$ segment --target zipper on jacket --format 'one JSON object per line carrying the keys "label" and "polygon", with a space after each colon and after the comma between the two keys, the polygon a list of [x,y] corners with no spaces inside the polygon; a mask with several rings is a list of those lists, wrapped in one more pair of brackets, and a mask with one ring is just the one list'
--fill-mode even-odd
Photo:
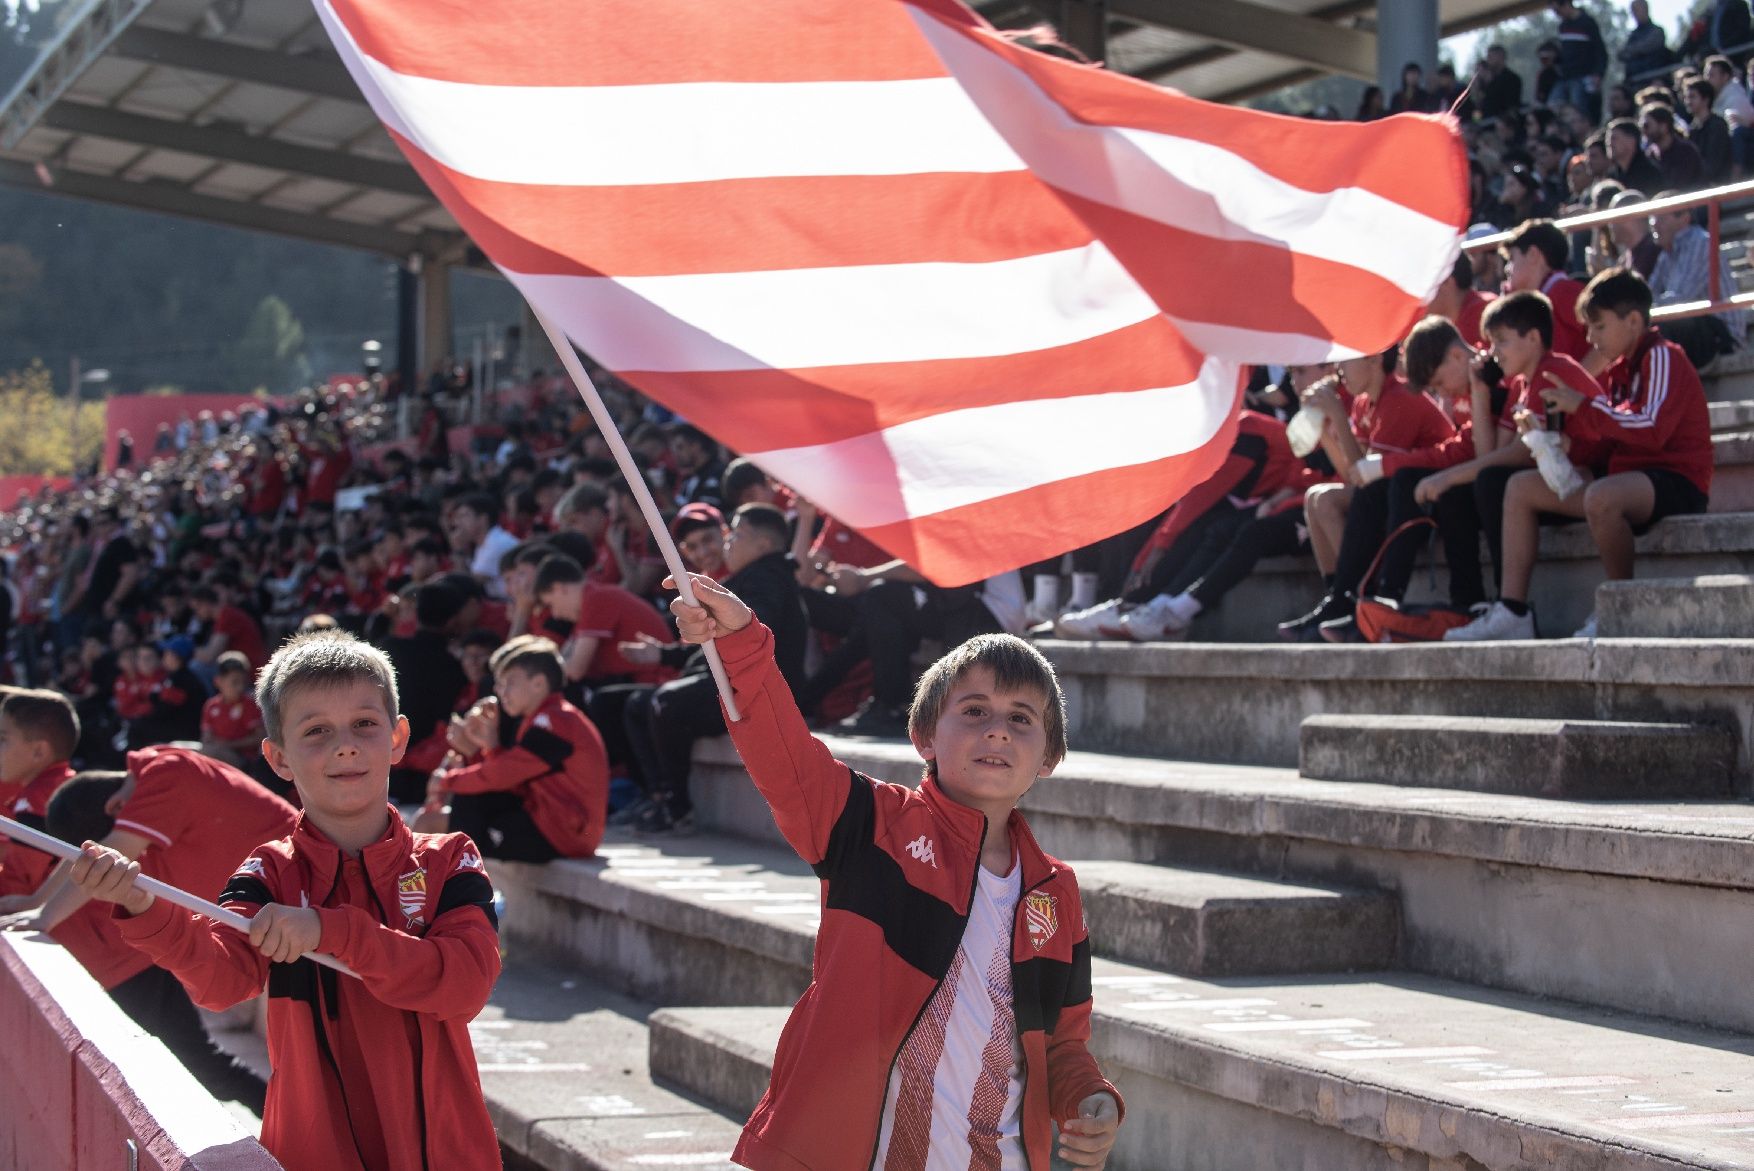
{"label": "zipper on jacket", "polygon": [[[888,1086],[893,1077],[896,1063],[909,1040],[943,984],[945,977],[940,976],[923,1002],[893,1055],[883,1083],[882,1097],[886,1099]],[[972,913],[974,899],[978,890],[980,867],[980,857],[988,827],[984,824],[975,855],[975,864],[969,888],[967,903],[968,910],[961,915],[962,930],[965,935],[968,921]],[[882,1110],[880,1105],[877,1133],[874,1137],[872,1150],[867,1162],[868,1171],[875,1171],[875,1159],[881,1147],[882,1135]],[[954,957],[947,968],[945,976],[954,964]],[[958,949],[962,943],[959,935]]]}
{"label": "zipper on jacket", "polygon": [[[1021,1117],[1029,1083],[1029,1062],[1020,1027],[1017,1022],[1015,1007],[1016,1003],[1016,961],[1011,960],[1014,1031],[1019,1051],[1023,1056],[1020,1081],[1021,1093],[1019,1108]],[[1018,902],[1014,907],[1011,940],[1015,941],[1018,918],[1029,895],[1045,886],[1058,874],[1050,867],[1048,873],[1038,882],[1020,891]],[[1020,1121],[1019,1137],[1025,1168],[1033,1168],[1029,1150],[1026,1118]],[[1053,1146],[1052,1121],[1050,1116],[1050,1132],[1049,1157],[1051,1163]],[[1044,1062],[1045,1058],[1045,1038],[1044,1034]]]}
{"label": "zipper on jacket", "polygon": [[[417,1040],[417,1050],[414,1055],[413,1082],[416,1111],[422,1137],[421,1147],[422,1167],[430,1171],[431,1163],[427,1145],[426,1108],[424,1097],[424,1040],[417,1025],[415,1032]],[[369,870],[366,866],[362,855],[360,859],[360,865],[366,888],[371,901],[376,908],[380,924],[389,927],[390,922],[387,910],[378,895]]]}

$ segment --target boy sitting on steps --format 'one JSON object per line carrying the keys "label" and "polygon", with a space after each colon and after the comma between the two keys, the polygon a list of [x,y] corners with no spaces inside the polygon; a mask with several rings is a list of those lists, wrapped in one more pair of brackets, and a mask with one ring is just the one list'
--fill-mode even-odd
{"label": "boy sitting on steps", "polygon": [[1060,1157],[1076,1167],[1103,1168],[1123,1113],[1119,1095],[1087,1051],[1091,1005],[1090,950],[1075,875],[1039,848],[1015,805],[1038,779],[1049,775],[1066,752],[1062,698],[1051,666],[1024,641],[1004,634],[977,635],[943,657],[920,680],[909,715],[909,734],[928,767],[919,790],[872,781],[840,763],[809,732],[773,658],[773,636],[742,601],[706,576],[690,575],[699,605],[671,602],[682,639],[697,644],[717,639],[743,719],[728,724],[734,743],[787,839],[824,882],[824,907],[812,984],[798,1003],[782,1037],[771,1082],[732,1157],[755,1171],[851,1171],[871,1167],[1016,1169],[1048,1166],[1057,1122]]}

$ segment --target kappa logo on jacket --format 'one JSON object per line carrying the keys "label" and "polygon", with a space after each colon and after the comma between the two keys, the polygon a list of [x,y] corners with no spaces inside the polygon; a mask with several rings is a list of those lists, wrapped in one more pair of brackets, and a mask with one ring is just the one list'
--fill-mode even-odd
{"label": "kappa logo on jacket", "polygon": [[265,877],[265,867],[263,858],[253,856],[248,858],[241,864],[236,872],[236,876],[251,875],[260,878]]}
{"label": "kappa logo on jacket", "polygon": [[934,842],[922,834],[904,848],[916,860],[937,868]]}

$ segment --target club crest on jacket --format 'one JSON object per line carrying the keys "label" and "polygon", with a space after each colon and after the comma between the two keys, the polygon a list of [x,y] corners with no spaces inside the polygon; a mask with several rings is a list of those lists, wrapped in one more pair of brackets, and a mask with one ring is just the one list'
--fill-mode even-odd
{"label": "club crest on jacket", "polygon": [[411,923],[418,919],[426,901],[426,873],[423,867],[402,875],[397,879],[399,904],[402,912]]}
{"label": "club crest on jacket", "polygon": [[1024,916],[1032,945],[1037,952],[1050,940],[1057,930],[1056,899],[1048,893],[1037,891],[1027,895],[1024,901]]}

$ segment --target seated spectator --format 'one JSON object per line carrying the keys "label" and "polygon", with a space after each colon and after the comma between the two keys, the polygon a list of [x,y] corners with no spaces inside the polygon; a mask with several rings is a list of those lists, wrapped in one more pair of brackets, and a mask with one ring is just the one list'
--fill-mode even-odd
{"label": "seated spectator", "polygon": [[[1654,306],[1672,305],[1710,300],[1710,277],[1715,264],[1719,299],[1731,296],[1738,290],[1727,258],[1721,251],[1714,255],[1709,233],[1695,223],[1690,209],[1652,213],[1649,226],[1661,252],[1649,280]],[[1666,321],[1657,326],[1665,338],[1681,346],[1696,370],[1704,367],[1721,355],[1737,350],[1746,336],[1746,311],[1733,309],[1724,312]],[[1664,191],[1658,199],[1676,194]]]}
{"label": "seated spectator", "polygon": [[[624,718],[632,752],[638,759],[650,801],[636,826],[641,832],[660,833],[690,825],[693,808],[688,789],[694,741],[726,731],[716,686],[701,652],[690,652],[682,676],[651,690],[640,690],[625,700]],[[794,570],[787,553],[791,535],[783,513],[771,505],[752,504],[741,507],[732,518],[732,539],[725,548],[728,572],[724,585],[743,599],[774,634],[777,660],[788,683],[794,686],[803,678],[807,625]],[[903,632],[897,630],[891,646],[904,646],[898,654],[907,692],[911,697],[911,676],[907,661],[918,641],[902,645]],[[1018,587],[1017,610],[1023,609]]]}
{"label": "seated spectator", "polygon": [[248,770],[252,764],[261,760],[260,741],[264,733],[262,714],[251,693],[253,674],[247,657],[238,651],[227,651],[217,661],[214,678],[216,693],[205,702],[202,710],[200,736],[202,753],[233,767]]}
{"label": "seated spectator", "polygon": [[[1141,550],[1121,596],[1086,609],[1066,613],[1055,623],[1055,637],[1077,639],[1138,637],[1149,630],[1155,639],[1169,636],[1170,624],[1153,619],[1150,628],[1131,618],[1138,608],[1158,598],[1180,596],[1202,579],[1253,522],[1296,513],[1298,519],[1280,522],[1292,538],[1290,552],[1308,539],[1301,517],[1303,490],[1321,476],[1293,454],[1282,422],[1256,412],[1239,412],[1237,433],[1224,464],[1169,509]],[[1217,602],[1214,596],[1200,598],[1201,607]],[[1190,613],[1175,629],[1184,630],[1194,615]]]}
{"label": "seated spectator", "polygon": [[1714,87],[1713,112],[1723,117],[1730,130],[1733,174],[1739,178],[1747,174],[1754,155],[1754,105],[1734,63],[1724,56],[1712,56],[1705,61],[1704,78]]}
{"label": "seated spectator", "polygon": [[1574,311],[1583,285],[1565,273],[1569,250],[1564,232],[1548,220],[1533,220],[1520,224],[1505,247],[1507,292],[1538,291],[1551,303],[1553,322],[1552,349],[1581,361],[1589,351],[1589,341]]}
{"label": "seated spectator", "polygon": [[725,549],[726,528],[723,517],[717,508],[707,504],[697,503],[684,506],[670,522],[670,534],[688,570],[722,581],[729,571],[726,564]]}
{"label": "seated spectator", "polygon": [[[496,695],[479,701],[450,734],[452,753],[430,782],[420,832],[465,832],[487,856],[529,862],[593,855],[602,837],[607,811],[608,765],[602,740],[593,724],[561,694],[563,678],[558,647],[546,638],[528,635],[517,637],[495,651],[490,664]],[[448,798],[448,813],[437,812]]]}
{"label": "seated spectator", "polygon": [[1643,136],[1639,122],[1630,117],[1622,117],[1610,122],[1607,128],[1608,153],[1613,164],[1607,177],[1615,179],[1628,189],[1651,192],[1667,186],[1662,173],[1654,162],[1644,154]]}
{"label": "seated spectator", "polygon": [[[1471,624],[1445,633],[1448,641],[1536,638],[1536,620],[1527,596],[1537,558],[1539,525],[1543,516],[1587,520],[1609,581],[1631,579],[1634,567],[1634,537],[1667,516],[1703,513],[1708,507],[1713,465],[1710,419],[1702,386],[1683,349],[1651,328],[1649,314],[1653,303],[1650,288],[1634,273],[1614,269],[1593,279],[1580,300],[1598,348],[1612,360],[1603,375],[1605,395],[1594,383],[1547,370],[1538,392],[1551,416],[1564,414],[1567,439],[1592,441],[1607,453],[1601,474],[1586,474],[1587,486],[1562,498],[1533,470],[1512,476],[1505,496],[1503,542],[1505,566],[1500,600]],[[1573,637],[1595,638],[1594,615]],[[1540,426],[1532,412],[1520,421],[1526,429]]]}
{"label": "seated spectator", "polygon": [[460,714],[467,711],[476,703],[493,694],[493,682],[489,666],[492,654],[502,645],[502,641],[491,631],[471,630],[461,641],[458,657],[468,684],[458,698],[456,710]]}
{"label": "seated spectator", "polygon": [[[1308,487],[1303,500],[1312,550],[1324,579],[1325,594],[1311,611],[1278,625],[1279,637],[1296,642],[1322,638],[1324,623],[1341,623],[1331,630],[1347,629],[1355,609],[1360,579],[1384,534],[1355,538],[1354,545],[1370,545],[1361,563],[1355,555],[1343,562],[1340,556],[1352,501],[1366,477],[1354,469],[1364,463],[1372,483],[1380,481],[1382,457],[1433,447],[1453,435],[1454,426],[1430,397],[1412,391],[1393,373],[1398,361],[1398,346],[1378,355],[1370,355],[1340,363],[1337,378],[1352,392],[1351,412],[1343,412],[1335,386],[1320,383],[1306,395],[1306,402],[1325,416],[1322,445],[1341,481]],[[1367,515],[1374,529],[1387,515],[1377,502],[1386,498],[1387,487],[1371,487],[1372,503]]]}
{"label": "seated spectator", "polygon": [[198,586],[190,592],[191,607],[207,631],[207,637],[196,653],[196,661],[209,664],[215,663],[221,654],[229,650],[241,651],[249,660],[253,672],[267,662],[267,653],[261,630],[256,621],[227,598],[222,598],[217,586]]}
{"label": "seated spectator", "polygon": [[1449,278],[1442,282],[1427,307],[1427,314],[1439,316],[1451,321],[1471,347],[1482,349],[1485,343],[1480,327],[1481,317],[1493,296],[1474,289],[1474,264],[1466,252],[1458,254]]}
{"label": "seated spectator", "polygon": [[668,623],[650,604],[620,587],[589,583],[585,566],[572,557],[557,553],[545,559],[535,573],[534,595],[550,616],[546,630],[535,633],[553,635],[561,646],[565,685],[582,703],[587,688],[639,682],[654,684],[668,678],[670,673],[660,664],[637,664],[629,661],[619,649],[623,643],[640,642],[642,637],[668,642],[671,633]]}
{"label": "seated spectator", "polygon": [[167,673],[163,670],[161,655],[156,645],[142,643],[118,656],[119,672],[114,687],[115,708],[126,729],[126,743],[130,750],[158,742],[149,724],[153,711],[153,698],[155,690],[164,683]]}
{"label": "seated spectator", "polygon": [[1389,114],[1408,113],[1433,113],[1438,109],[1435,97],[1425,88],[1422,67],[1416,62],[1408,62],[1403,68],[1400,87],[1389,102],[1388,110]]}
{"label": "seated spectator", "polygon": [[[1606,238],[1590,250],[1589,265],[1592,275],[1613,267],[1631,268],[1646,276],[1653,270],[1662,249],[1651,233],[1649,216],[1631,216],[1614,222],[1599,230],[1599,236]],[[1648,201],[1643,192],[1620,190],[1610,199],[1609,208],[1617,210],[1638,205]]]}
{"label": "seated spectator", "polygon": [[489,598],[504,601],[503,588],[499,579],[500,559],[518,543],[518,538],[497,524],[499,508],[491,493],[470,493],[458,500],[452,508],[448,528],[450,546],[457,559],[483,586]]}
{"label": "seated spectator", "polygon": [[[209,898],[218,894],[241,859],[258,846],[290,833],[298,816],[294,808],[239,771],[189,749],[155,748],[129,754],[126,772],[84,772],[70,779],[50,798],[45,821],[49,833],[71,843],[97,842],[141,863],[142,874]],[[164,1043],[217,1097],[237,1099],[259,1111],[265,1098],[261,1083],[212,1042],[183,985],[166,969],[152,965],[109,991],[120,1006]],[[51,930],[88,906],[88,895],[70,883],[50,894],[35,918],[42,929]]]}
{"label": "seated spectator", "polygon": [[722,493],[726,509],[733,512],[742,505],[748,503],[774,504],[784,510],[785,504],[766,473],[752,461],[739,457],[726,466],[722,482]]}
{"label": "seated spectator", "polygon": [[674,504],[678,509],[690,504],[701,503],[723,510],[725,506],[721,481],[725,468],[717,443],[697,427],[686,423],[675,423],[669,429],[669,451],[675,470]]}
{"label": "seated spectator", "polygon": [[1730,132],[1727,122],[1711,108],[1715,94],[1709,81],[1695,76],[1686,83],[1683,95],[1688,116],[1687,137],[1699,152],[1702,164],[1702,181],[1705,186],[1714,186],[1729,182],[1732,170],[1732,148]]}
{"label": "seated spectator", "polygon": [[[189,667],[194,651],[193,641],[185,636],[177,636],[153,647],[158,661],[156,675],[159,681],[149,694],[149,711],[130,728],[131,747],[139,747],[181,741],[195,742],[200,739],[201,716],[208,692],[205,686]],[[147,663],[143,661],[140,668],[143,675],[147,674]]]}
{"label": "seated spectator", "polygon": [[400,679],[410,681],[402,696],[402,712],[409,724],[408,750],[390,773],[391,798],[399,804],[417,804],[423,799],[428,774],[445,755],[448,730],[468,682],[458,658],[450,650],[450,640],[473,628],[470,599],[454,585],[439,579],[420,587],[414,596],[415,630],[407,636],[386,638],[382,645]]}
{"label": "seated spectator", "polygon": [[[1596,385],[1593,378],[1579,362],[1553,349],[1553,307],[1541,294],[1524,291],[1498,299],[1487,311],[1484,324],[1505,390],[1500,396],[1487,372],[1479,370],[1480,386],[1470,386],[1471,401],[1487,411],[1471,410],[1473,456],[1420,478],[1415,486],[1415,503],[1434,508],[1445,550],[1452,550],[1462,566],[1471,564],[1464,551],[1483,532],[1492,556],[1495,572],[1501,574],[1506,563],[1500,542],[1506,486],[1513,475],[1534,465],[1534,457],[1516,435],[1516,415],[1521,411],[1546,423],[1546,408],[1539,392],[1553,376],[1581,389]],[[1582,440],[1573,444],[1572,461],[1585,467],[1592,454]],[[1460,500],[1447,500],[1450,493],[1471,485],[1472,511]],[[1554,429],[1565,429],[1563,420],[1553,420]],[[1472,581],[1465,578],[1466,592],[1472,594]]]}
{"label": "seated spectator", "polygon": [[1651,103],[1641,108],[1639,116],[1641,129],[1647,144],[1646,151],[1656,164],[1661,177],[1660,187],[1688,192],[1701,186],[1704,178],[1704,162],[1698,149],[1678,132],[1675,111],[1666,105]]}

